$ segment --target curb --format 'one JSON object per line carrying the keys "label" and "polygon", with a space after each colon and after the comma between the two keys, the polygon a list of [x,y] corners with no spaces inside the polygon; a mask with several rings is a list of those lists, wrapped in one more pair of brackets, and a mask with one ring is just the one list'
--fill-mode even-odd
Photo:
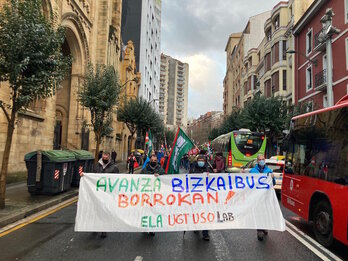
{"label": "curb", "polygon": [[[28,207],[24,208],[16,213],[9,215],[2,219],[0,219],[0,229],[3,228],[8,225],[16,222],[27,217],[49,208],[72,198],[79,195],[78,194],[79,189],[75,187],[75,189],[70,190],[57,195],[52,197],[57,197],[42,203],[36,205],[32,208]],[[20,182],[8,187],[14,187],[20,185],[24,182]],[[134,172],[142,169],[141,168],[141,167],[134,169]]]}
{"label": "curb", "polygon": [[68,194],[61,197],[50,200],[37,205],[33,208],[25,209],[18,212],[12,215],[10,215],[0,221],[0,228],[2,228],[8,225],[18,221],[22,219],[37,213],[41,211],[49,208],[62,202],[72,198],[78,195],[78,189],[75,190],[66,192]]}

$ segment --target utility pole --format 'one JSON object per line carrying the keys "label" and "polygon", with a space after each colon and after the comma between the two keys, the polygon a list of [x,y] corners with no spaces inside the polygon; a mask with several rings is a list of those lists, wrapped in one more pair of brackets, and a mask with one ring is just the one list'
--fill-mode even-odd
{"label": "utility pole", "polygon": [[333,69],[332,52],[332,35],[337,34],[341,31],[333,26],[332,25],[332,18],[335,14],[330,7],[328,10],[327,8],[325,15],[321,18],[320,22],[322,23],[323,27],[318,39],[320,43],[325,43],[326,45],[327,63],[327,88],[328,106],[330,107],[334,105],[333,84],[333,72],[332,67]]}

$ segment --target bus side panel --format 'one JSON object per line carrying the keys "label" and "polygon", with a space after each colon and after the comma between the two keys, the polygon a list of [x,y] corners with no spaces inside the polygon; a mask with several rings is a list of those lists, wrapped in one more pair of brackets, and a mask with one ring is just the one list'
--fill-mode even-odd
{"label": "bus side panel", "polygon": [[348,186],[344,186],[338,184],[321,181],[321,186],[323,190],[328,196],[330,200],[332,205],[334,225],[333,223],[333,236],[338,240],[347,245],[348,245],[348,202],[347,204],[348,196]]}
{"label": "bus side panel", "polygon": [[[281,192],[282,194],[281,199],[283,206],[289,209],[306,220],[308,220],[309,214],[309,204],[312,193],[310,186],[310,184],[306,184],[305,179],[303,179],[303,176],[291,174],[292,175],[286,174],[283,177],[282,188]],[[303,192],[306,191],[306,193]]]}
{"label": "bus side panel", "polygon": [[281,198],[283,206],[300,216],[308,221],[310,204],[311,199],[315,192],[319,192],[325,194],[329,199],[332,208],[334,224],[333,225],[333,236],[338,240],[347,245],[348,245],[348,206],[347,202],[348,196],[348,187],[334,183],[321,180],[305,176],[285,174],[283,178],[282,191],[282,196]]}

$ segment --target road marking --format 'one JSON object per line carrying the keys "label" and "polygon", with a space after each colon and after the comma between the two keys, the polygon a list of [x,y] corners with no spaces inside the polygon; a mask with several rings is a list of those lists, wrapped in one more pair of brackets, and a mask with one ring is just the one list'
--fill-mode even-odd
{"label": "road marking", "polygon": [[[289,222],[290,221],[285,220],[286,224],[286,230],[299,241],[314,253],[320,258],[323,260],[330,260],[327,255],[334,260],[340,261],[344,261],[323,246],[322,245],[300,230],[295,226]],[[327,256],[326,256],[322,253],[323,251]],[[322,251],[321,253],[318,249]],[[305,241],[308,240],[309,242]]]}
{"label": "road marking", "polygon": [[20,220],[12,224],[6,226],[0,229],[0,237],[2,237],[19,229],[25,226],[35,222],[52,214],[77,202],[78,198],[78,196],[73,197],[75,198],[70,199],[50,208],[47,209],[39,212],[35,214]]}
{"label": "road marking", "polygon": [[229,250],[227,246],[227,244],[222,234],[222,231],[218,230],[220,231],[212,231],[211,234],[213,235],[212,239],[212,243],[215,249],[215,257],[217,261],[229,260],[230,255]]}
{"label": "road marking", "polygon": [[138,256],[133,260],[136,261],[142,261],[143,259],[143,257],[142,256]]}

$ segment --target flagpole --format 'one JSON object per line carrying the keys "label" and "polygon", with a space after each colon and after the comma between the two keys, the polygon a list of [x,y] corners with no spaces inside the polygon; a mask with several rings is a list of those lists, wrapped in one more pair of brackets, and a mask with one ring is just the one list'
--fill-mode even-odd
{"label": "flagpole", "polygon": [[178,127],[178,128],[175,139],[174,140],[170,153],[168,159],[168,161],[165,172],[166,172],[167,175],[168,173],[169,165],[172,153],[178,137],[178,135],[180,131],[180,127]]}

